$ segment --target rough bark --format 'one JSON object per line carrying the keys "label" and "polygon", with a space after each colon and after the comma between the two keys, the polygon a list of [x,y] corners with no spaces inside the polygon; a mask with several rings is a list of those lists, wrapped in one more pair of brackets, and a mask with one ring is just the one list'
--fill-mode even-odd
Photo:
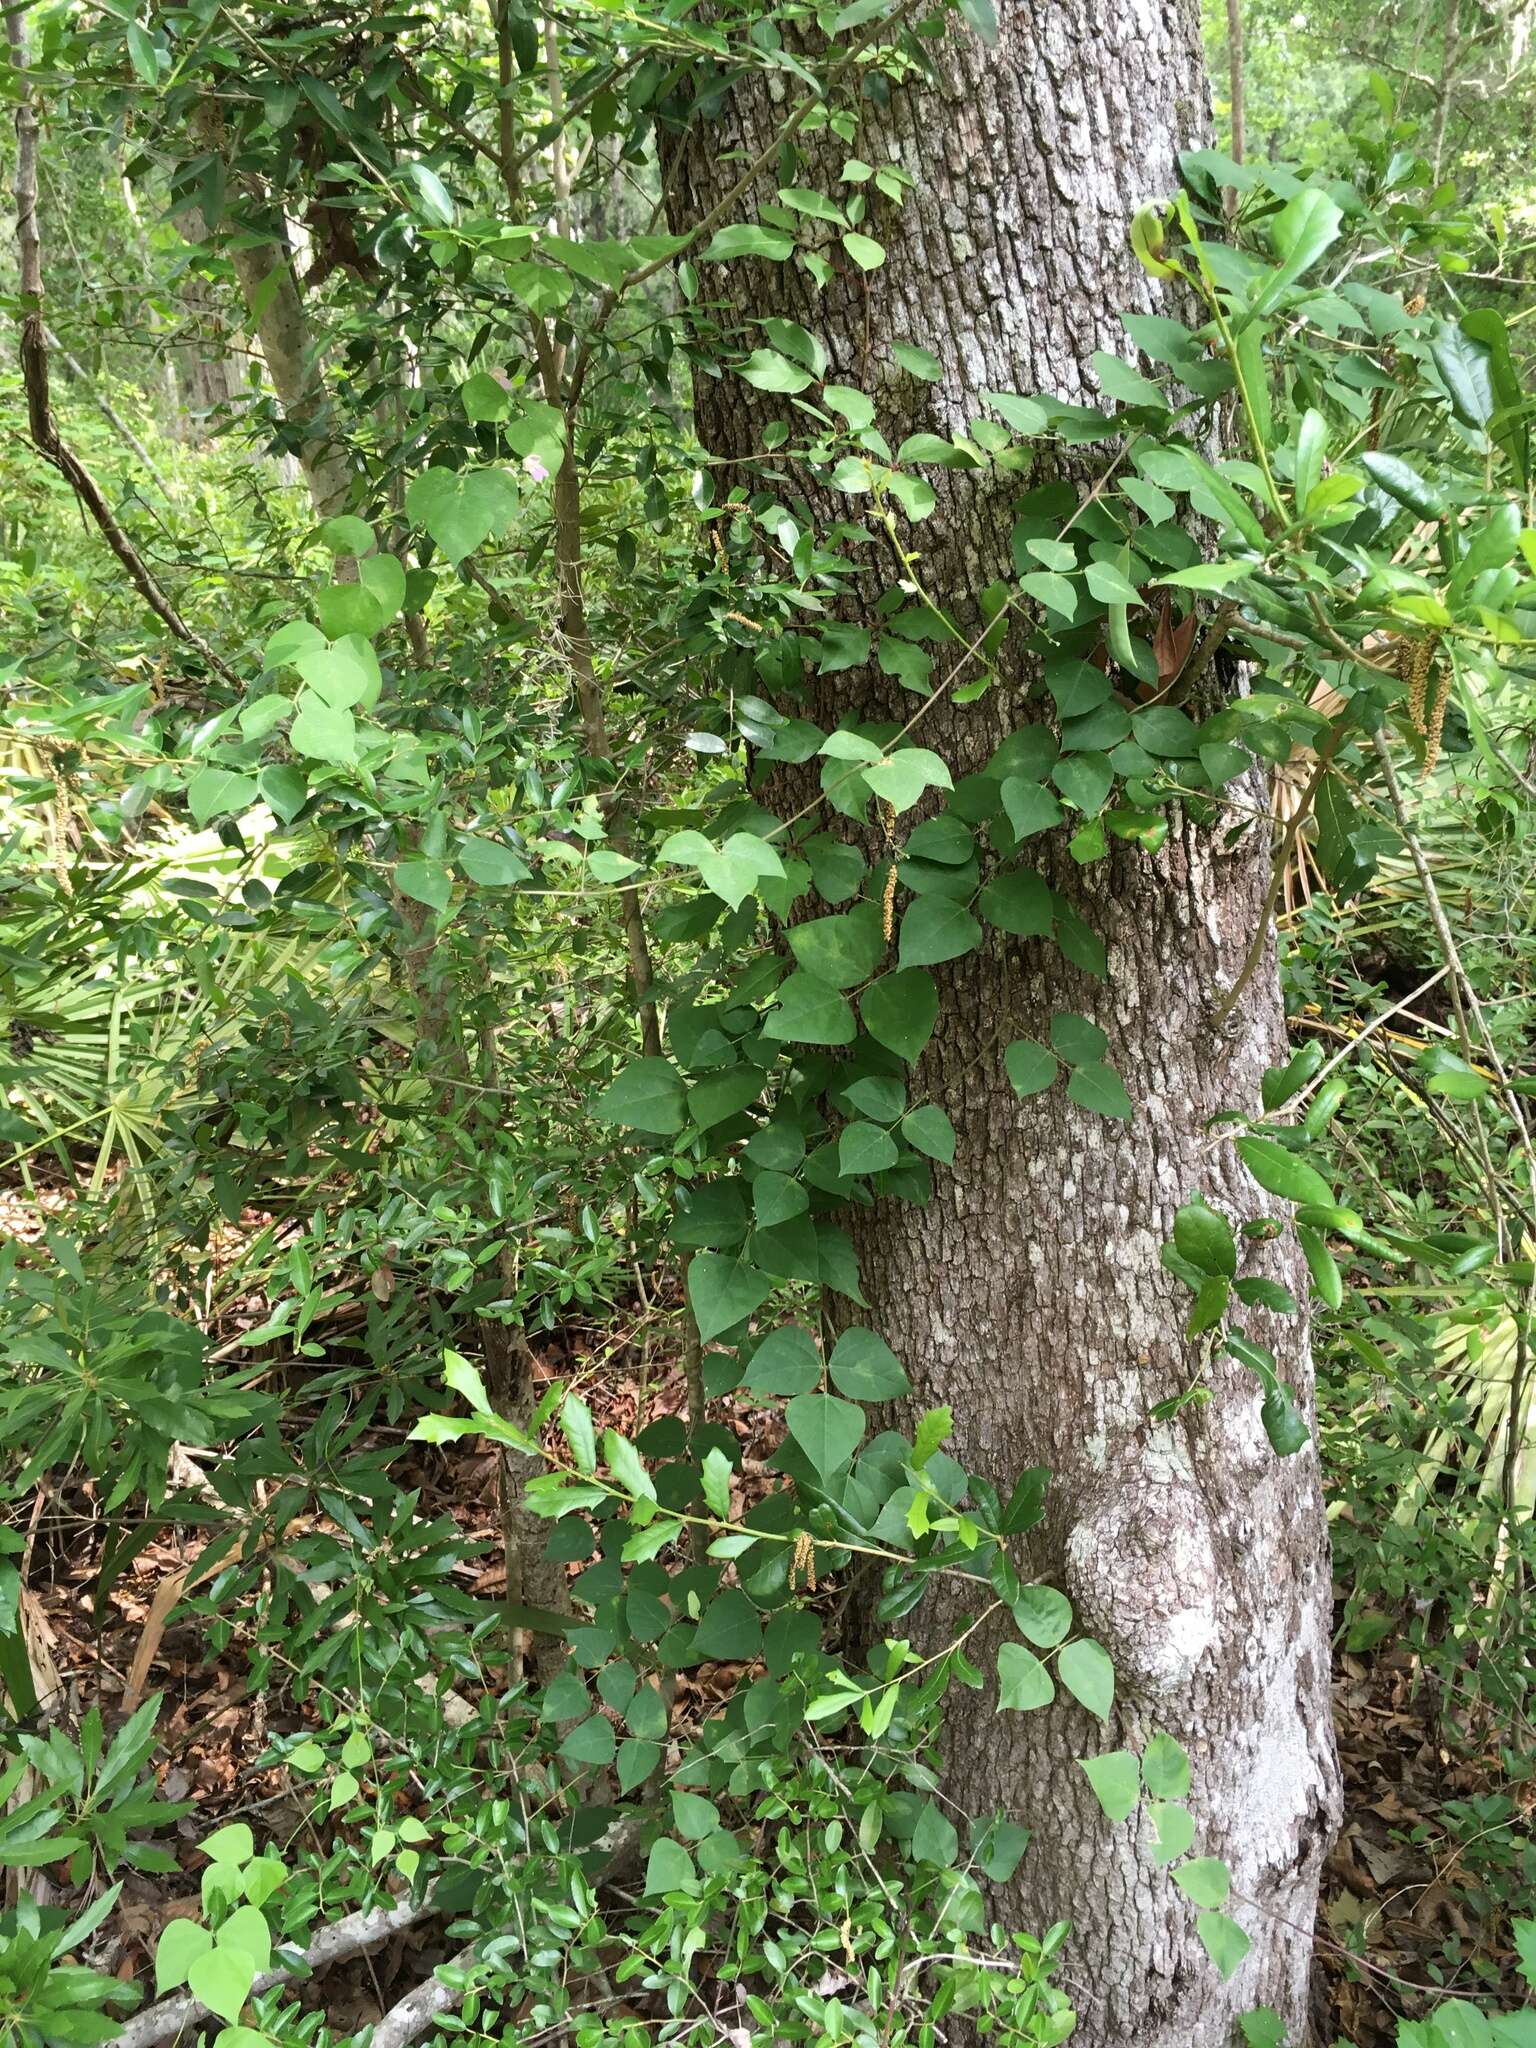
{"label": "rough bark", "polygon": [[[1178,1203],[1198,1188],[1236,1220],[1271,1207],[1206,1121],[1223,1108],[1256,1106],[1262,1069],[1284,1056],[1283,1016],[1270,954],[1225,1031],[1212,1026],[1221,991],[1236,979],[1264,897],[1269,849],[1257,829],[1228,853],[1178,817],[1156,856],[1118,843],[1110,858],[1080,869],[1061,843],[1031,841],[1031,856],[1106,942],[1108,982],[1078,973],[1046,942],[1001,939],[941,974],[942,1020],[912,1088],[945,1106],[958,1132],[957,1159],[924,1208],[884,1201],[855,1220],[872,1320],[907,1363],[919,1404],[954,1408],[956,1457],[1003,1489],[1036,1462],[1054,1474],[1032,1561],[1113,1655],[1120,1693],[1107,1731],[1067,1700],[1041,1713],[996,1715],[994,1691],[957,1691],[945,1709],[948,1791],[973,1814],[1000,1807],[1034,1829],[1035,1841],[997,1907],[1016,1926],[1073,1922],[1066,1973],[1086,2048],[1227,2048],[1236,2015],[1267,2002],[1305,2038],[1312,1913],[1339,1797],[1328,1698],[1329,1558],[1313,1448],[1282,1462],[1266,1444],[1254,1377],[1220,1360],[1204,1364],[1213,1399],[1162,1426],[1149,1411],[1195,1379],[1204,1362],[1181,1335],[1190,1297],[1158,1264]],[[1136,205],[1176,184],[1175,152],[1203,138],[1206,100],[1194,6],[1163,0],[1106,10],[1075,0],[1038,9],[1003,0],[997,51],[953,30],[934,54],[939,79],[860,106],[859,157],[904,165],[918,189],[869,223],[888,255],[871,275],[843,272],[819,295],[796,264],[707,269],[704,289],[740,321],[786,313],[823,337],[836,379],[868,391],[892,446],[912,429],[963,430],[987,388],[1092,399],[1091,352],[1125,347],[1117,309],[1168,309],[1130,255],[1125,232]],[[1145,1821],[1110,1828],[1072,1759],[1143,1740],[1161,1727],[1191,1752],[1199,1852],[1226,1857],[1251,1954],[1225,1986],[1196,1943],[1193,1910],[1150,1858]],[[1009,571],[1013,483],[937,472],[938,511],[916,534],[926,589],[972,623],[979,591]],[[674,226],[704,217],[791,111],[780,75],[747,81],[665,153]],[[1020,1104],[1003,1078],[1002,1049],[1013,1037],[1043,1037],[1059,1008],[1099,1021],[1138,1110],[1129,1127],[1096,1117],[1053,1091]],[[1025,718],[1031,670],[1012,636],[991,693],[966,710],[940,702],[912,738],[943,753],[958,779]],[[697,380],[699,430],[720,456],[751,455],[763,420],[787,410],[729,376]],[[910,717],[916,702],[873,671],[819,685],[814,714]],[[1250,1331],[1274,1349],[1305,1413],[1311,1410],[1311,1361],[1301,1321],[1249,1316]],[[920,388],[891,366],[889,340],[926,345],[943,363],[942,381]],[[836,192],[840,145],[783,177]],[[1295,1259],[1277,1242],[1254,1262],[1305,1298]],[[935,1604],[922,1621],[936,1640],[954,1617]]]}
{"label": "rough bark", "polygon": [[[318,521],[348,510],[351,496],[352,470],[347,444],[334,419],[319,348],[297,280],[287,228],[280,212],[256,179],[232,167],[231,189],[239,195],[242,229],[260,221],[269,239],[256,244],[242,234],[232,237],[226,249],[245,305],[254,323],[265,366],[284,414],[299,440],[297,452]],[[222,115],[210,100],[200,107],[193,123],[198,139],[211,149],[228,150]],[[206,224],[199,222],[191,238],[204,239]]]}

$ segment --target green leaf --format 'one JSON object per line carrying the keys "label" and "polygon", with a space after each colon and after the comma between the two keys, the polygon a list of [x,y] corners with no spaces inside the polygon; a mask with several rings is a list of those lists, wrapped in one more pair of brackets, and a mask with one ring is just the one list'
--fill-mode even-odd
{"label": "green leaf", "polygon": [[441,861],[416,858],[402,862],[395,868],[394,881],[401,894],[439,913],[446,910],[451,900],[453,884],[451,873]]}
{"label": "green leaf", "polygon": [[929,787],[953,788],[949,769],[938,755],[922,747],[906,747],[863,769],[863,778],[872,791],[900,812],[913,806]]}
{"label": "green leaf", "polygon": [[459,396],[467,418],[478,423],[494,423],[506,418],[513,405],[512,392],[495,375],[482,371],[472,375],[460,386]]}
{"label": "green leaf", "polygon": [[432,224],[442,227],[453,227],[456,217],[454,204],[439,174],[423,161],[404,161],[399,168],[415,188],[421,203],[421,211]]}
{"label": "green leaf", "polygon": [[213,1936],[200,1922],[187,1918],[178,1918],[168,1922],[161,1933],[155,1949],[155,1986],[157,1996],[184,1983],[191,1964],[213,1946]]}
{"label": "green leaf", "polygon": [[732,1467],[730,1460],[718,1446],[711,1446],[701,1463],[701,1487],[706,1504],[714,1514],[722,1520],[730,1520]]}
{"label": "green leaf", "polygon": [[960,11],[964,19],[988,48],[996,49],[999,42],[999,26],[993,0],[959,0]]}
{"label": "green leaf", "polygon": [[947,1871],[954,1867],[959,1848],[959,1839],[956,1829],[930,1797],[924,1804],[911,1838],[911,1853],[918,1862],[931,1864]]}
{"label": "green leaf", "polygon": [[773,1279],[738,1259],[713,1252],[696,1253],[689,1264],[687,1291],[701,1341],[706,1342],[748,1317],[773,1291]]}
{"label": "green leaf", "polygon": [[242,1821],[227,1824],[205,1838],[200,1845],[203,1854],[216,1864],[234,1867],[244,1866],[251,1860],[255,1850],[254,1836],[250,1826]]}
{"label": "green leaf", "polygon": [[1281,260],[1280,279],[1286,283],[1294,281],[1319,260],[1337,239],[1344,216],[1341,209],[1325,190],[1311,185],[1296,193],[1270,223],[1270,239]]}
{"label": "green leaf", "polygon": [[187,787],[187,802],[196,823],[201,826],[215,815],[240,815],[256,800],[259,785],[254,777],[217,767],[205,767],[193,776]]}
{"label": "green leaf", "polygon": [[775,351],[759,347],[737,369],[737,374],[756,388],[777,393],[795,394],[805,390],[814,380],[809,372]]}
{"label": "green leaf", "polygon": [[815,1392],[794,1397],[786,1406],[785,1417],[789,1433],[805,1452],[818,1476],[825,1481],[849,1463],[865,1432],[865,1420],[861,1408],[832,1396]]}
{"label": "green leaf", "polygon": [[1053,1085],[1060,1073],[1058,1062],[1046,1048],[1031,1040],[1016,1040],[1007,1047],[1004,1058],[1005,1069],[1010,1083],[1017,1094],[1023,1098],[1042,1092]]}
{"label": "green leaf", "polygon": [[856,1326],[846,1330],[839,1336],[828,1360],[828,1373],[839,1392],[858,1402],[891,1400],[911,1392],[910,1382],[901,1363],[882,1338],[869,1329]]}
{"label": "green leaf", "polygon": [[892,352],[898,364],[911,375],[925,382],[936,382],[942,377],[942,367],[938,358],[927,349],[907,342],[897,341],[892,344]]}
{"label": "green leaf", "polygon": [[1063,795],[1087,816],[1094,816],[1101,809],[1114,782],[1114,772],[1107,759],[1096,753],[1070,755],[1059,761],[1052,770],[1051,778]]}
{"label": "green leaf", "polygon": [[884,1171],[896,1164],[899,1156],[898,1148],[887,1131],[869,1122],[856,1121],[847,1125],[839,1137],[838,1154],[839,1172],[845,1176],[859,1176]]}
{"label": "green leaf", "polygon": [[910,904],[902,919],[899,942],[899,961],[902,968],[923,967],[960,957],[975,949],[982,939],[981,926],[964,906],[944,896],[924,895]]}
{"label": "green leaf", "polygon": [[1489,349],[1460,328],[1444,322],[1431,346],[1431,357],[1449,393],[1453,413],[1466,425],[1478,430],[1487,426],[1496,409]]}
{"label": "green leaf", "polygon": [[349,710],[331,704],[314,691],[305,688],[297,697],[297,712],[289,730],[289,742],[295,752],[304,758],[324,761],[337,766],[350,765],[356,758],[356,724]]}
{"label": "green leaf", "polygon": [[1226,1914],[1215,1911],[1204,1911],[1197,1916],[1196,1931],[1202,1945],[1223,1979],[1230,1980],[1247,1955],[1251,1946],[1250,1936]]}
{"label": "green leaf", "polygon": [[841,238],[843,248],[861,270],[868,272],[880,267],[885,262],[885,249],[879,242],[858,232],[848,231]]}
{"label": "green leaf", "polygon": [[1239,2016],[1239,2027],[1245,2048],[1286,2048],[1288,2029],[1283,2019],[1272,2007],[1264,2006]]}
{"label": "green leaf", "polygon": [[643,1890],[646,1897],[691,1889],[696,1882],[696,1873],[692,1858],[684,1847],[673,1839],[663,1836],[654,1841],[649,1853]]}
{"label": "green leaf", "polygon": [[913,1454],[910,1462],[914,1470],[920,1470],[953,1432],[953,1416],[949,1407],[944,1406],[923,1412],[913,1436]]}
{"label": "green leaf", "polygon": [[798,1324],[788,1324],[772,1332],[755,1350],[747,1371],[746,1387],[758,1396],[782,1397],[807,1392],[819,1385],[822,1369],[820,1355],[810,1334]]}
{"label": "green leaf", "polygon": [[1236,1150],[1255,1180],[1268,1192],[1296,1204],[1332,1204],[1334,1197],[1331,1188],[1317,1171],[1275,1140],[1257,1136],[1245,1136],[1236,1139]]}
{"label": "green leaf", "polygon": [[657,1498],[655,1487],[636,1448],[619,1432],[611,1428],[605,1430],[603,1438],[604,1458],[615,1479],[632,1496],[653,1501]]}
{"label": "green leaf", "polygon": [[1062,1647],[1057,1660],[1057,1674],[1063,1684],[1084,1707],[1102,1721],[1108,1721],[1114,1698],[1114,1675],[1112,1662],[1105,1650],[1090,1638],[1078,1638]]}
{"label": "green leaf", "polygon": [[871,1037],[910,1064],[915,1063],[932,1035],[939,1014],[939,998],[932,976],[920,970],[910,968],[883,976],[864,991],[858,1002],[863,1025]]}
{"label": "green leaf", "polygon": [[1191,1860],[1174,1872],[1174,1881],[1190,1900],[1198,1907],[1217,1908],[1224,1904],[1230,1893],[1230,1877],[1226,1864],[1218,1858],[1205,1857]]}
{"label": "green leaf", "polygon": [[500,841],[478,836],[465,836],[454,857],[468,880],[481,887],[505,887],[529,879],[532,870],[515,852]]}
{"label": "green leaf", "polygon": [[948,1115],[936,1104],[925,1104],[912,1109],[903,1117],[900,1127],[903,1136],[914,1149],[944,1164],[952,1164],[955,1156],[956,1134]]}
{"label": "green leaf", "polygon": [[1055,1685],[1045,1665],[1024,1645],[1008,1642],[1000,1646],[997,1655],[999,1690],[999,1710],[1027,1711],[1050,1704],[1055,1697]]}
{"label": "green leaf", "polygon": [[1173,1242],[1178,1252],[1203,1274],[1232,1278],[1236,1272],[1236,1243],[1230,1223],[1201,1200],[1197,1199],[1181,1207],[1175,1215]]}
{"label": "green leaf", "polygon": [[697,1626],[692,1647],[694,1656],[713,1661],[752,1661],[762,1653],[762,1629],[759,1614],[746,1594],[737,1588],[726,1588],[705,1609]]}
{"label": "green leaf", "polygon": [[681,1130],[686,1120],[686,1100],[683,1082],[674,1067],[665,1059],[655,1055],[633,1061],[610,1083],[593,1105],[593,1114],[603,1122],[667,1136]]}
{"label": "green leaf", "polygon": [[1140,1797],[1140,1781],[1136,1757],[1129,1752],[1122,1750],[1077,1760],[1107,1818],[1117,1824],[1127,1818],[1137,1807]]}
{"label": "green leaf", "polygon": [[644,1783],[658,1767],[663,1756],[660,1743],[647,1740],[626,1739],[619,1747],[617,1755],[617,1776],[620,1793],[626,1795]]}
{"label": "green leaf", "polygon": [[1295,1403],[1289,1388],[1276,1379],[1266,1386],[1261,1407],[1261,1419],[1269,1442],[1278,1457],[1293,1455],[1308,1441],[1310,1433]]}
{"label": "green leaf", "polygon": [[1154,1867],[1164,1867],[1187,1853],[1194,1841],[1196,1830],[1193,1818],[1184,1804],[1158,1803],[1149,1808],[1155,1831],[1155,1841],[1148,1854]]}
{"label": "green leaf", "polygon": [[797,971],[786,978],[777,992],[778,1007],[770,1014],[764,1026],[764,1037],[805,1044],[837,1046],[851,1043],[857,1033],[851,1008],[839,992],[813,975]]}
{"label": "green leaf", "polygon": [[185,1981],[192,1995],[219,2017],[232,2025],[237,2022],[248,1997],[257,1972],[250,1957],[237,1949],[212,1948],[193,1958],[188,1965]]}
{"label": "green leaf", "polygon": [[790,928],[786,936],[799,967],[833,989],[842,989],[865,981],[876,970],[886,950],[880,912],[875,904],[860,904],[847,913],[810,920]]}
{"label": "green leaf", "polygon": [[594,1474],[597,1464],[597,1450],[594,1423],[590,1408],[580,1396],[571,1393],[564,1400],[558,1414],[559,1423],[579,1470],[586,1475]]}
{"label": "green leaf", "polygon": [[1049,936],[1054,922],[1051,891],[1042,877],[1032,869],[1024,868],[998,875],[982,889],[979,900],[980,912],[989,924],[1011,935],[1023,937]]}
{"label": "green leaf", "polygon": [[1121,1120],[1132,1119],[1134,1108],[1119,1074],[1108,1063],[1094,1062],[1075,1068],[1069,1076],[1067,1092],[1070,1099],[1097,1114]]}
{"label": "green leaf", "polygon": [[406,490],[405,509],[412,522],[425,528],[437,546],[455,567],[489,538],[505,531],[517,514],[520,501],[518,487],[508,470],[487,467],[458,473],[443,467],[432,467],[419,474]]}
{"label": "green leaf", "polygon": [[1191,1773],[1188,1754],[1175,1739],[1163,1732],[1153,1734],[1145,1746],[1141,1761],[1142,1775],[1148,1791],[1156,1800],[1177,1801],[1187,1798],[1191,1787]]}
{"label": "green leaf", "polygon": [[1070,1065],[1081,1065],[1099,1061],[1108,1047],[1108,1036],[1096,1025],[1074,1012],[1055,1012],[1050,1027],[1051,1044],[1057,1054]]}
{"label": "green leaf", "polygon": [[696,831],[684,831],[670,835],[657,851],[659,861],[696,867],[705,885],[735,911],[765,877],[784,879],[782,857],[766,840],[746,832],[734,832],[719,847]]}
{"label": "green leaf", "polygon": [[1379,488],[1390,497],[1423,519],[1437,520],[1448,516],[1449,508],[1442,494],[1403,458],[1387,452],[1365,450],[1353,458]]}
{"label": "green leaf", "polygon": [[781,263],[790,256],[794,247],[793,239],[788,235],[753,224],[734,224],[717,230],[700,258],[706,262],[721,262],[746,257],[756,257]]}
{"label": "green leaf", "polygon": [[1067,1597],[1054,1588],[1042,1585],[1026,1585],[1010,1604],[1010,1610],[1021,1632],[1039,1648],[1051,1648],[1063,1641],[1072,1624],[1072,1609]]}
{"label": "green leaf", "polygon": [[1016,838],[1020,841],[1061,824],[1064,815],[1061,806],[1051,792],[1039,784],[1030,782],[1018,776],[1004,778],[1001,788],[1003,808]]}

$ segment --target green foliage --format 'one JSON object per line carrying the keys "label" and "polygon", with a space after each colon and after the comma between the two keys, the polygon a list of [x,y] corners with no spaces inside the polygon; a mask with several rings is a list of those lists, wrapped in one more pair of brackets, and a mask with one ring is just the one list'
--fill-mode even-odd
{"label": "green foliage", "polygon": [[[9,1013],[4,1138],[12,1178],[68,1190],[71,1225],[3,1249],[7,1500],[84,1478],[115,1525],[97,1590],[178,1519],[209,1532],[190,1600],[309,1719],[270,1750],[298,1779],[314,1844],[291,1866],[237,1824],[203,1841],[202,1919],[172,1921],[154,1958],[157,1993],[185,1984],[225,2023],[224,2048],[319,2038],[281,1989],[250,1999],[255,1976],[338,1905],[431,1886],[476,1946],[455,1968],[465,2028],[572,2028],[584,2048],[717,2038],[698,1988],[706,1960],[741,2029],[775,2039],[929,2044],[950,2017],[1043,2048],[1075,2025],[1053,1971],[1070,1933],[1005,1930],[987,1902],[1027,1853],[1029,1814],[959,1815],[941,1789],[948,1689],[992,1686],[999,1714],[1062,1716],[1106,1829],[1138,1828],[1220,1976],[1238,1971],[1258,1927],[1194,1824],[1201,1760],[1118,1704],[1113,1656],[1027,1563],[1049,1476],[973,1474],[946,1446],[973,1440],[869,1322],[850,1213],[939,1198],[975,1173],[921,1067],[975,961],[1030,947],[1078,991],[1035,1040],[989,1018],[973,1041],[1030,1131],[1084,1110],[1113,1129],[1161,1113],[1125,1087],[1111,961],[1054,876],[1157,857],[1175,829],[1235,840],[1251,826],[1256,766],[1308,762],[1301,839],[1317,881],[1286,970],[1300,1030],[1327,1026],[1210,1133],[1228,1195],[1183,1188],[1162,1262],[1189,1290],[1190,1385],[1148,1421],[1181,1426],[1234,1366],[1275,1456],[1322,1437],[1354,1511],[1338,1531],[1353,1641],[1410,1610],[1416,1648],[1444,1676],[1486,1645],[1472,1684],[1518,1708],[1529,1628],[1500,1597],[1529,1553],[1529,1392],[1497,1364],[1525,1360],[1532,1279],[1525,1003],[1481,1009],[1529,950],[1518,918],[1440,963],[1457,1003],[1381,1110],[1355,949],[1376,916],[1421,960],[1445,941],[1413,854],[1521,865],[1536,546],[1520,318],[1453,281],[1505,280],[1506,230],[1456,203],[1394,105],[1319,170],[1188,153],[1181,190],[1138,214],[1131,245],[1184,317],[1126,316],[1126,353],[1093,358],[1099,404],[988,390],[964,432],[911,431],[893,391],[940,378],[939,334],[887,340],[894,367],[838,382],[820,336],[784,318],[731,327],[698,265],[792,265],[808,310],[840,278],[875,292],[911,177],[857,158],[861,104],[919,74],[929,30],[859,3],[830,17],[814,64],[769,21],[582,16],[545,64],[535,22],[364,24],[344,47],[285,10],[240,30],[195,8],[41,21],[36,77],[99,133],[134,123],[133,176],[227,297],[251,248],[282,262],[263,193],[331,240],[306,298],[348,508],[311,523],[290,492],[207,459],[167,529],[186,609],[244,682],[233,690],[122,595],[94,637],[76,619],[91,580],[57,483],[29,464],[5,545],[24,646],[8,659],[0,972]],[[165,1866],[149,1707],[118,1732],[15,1734],[0,1861],[88,1879]],[[769,68],[797,104],[774,207],[663,236],[599,187],[651,178],[655,141],[714,107],[722,63]],[[641,1264],[687,1329],[691,1412],[614,1418],[599,1367],[492,1373],[516,1335],[618,1323]],[[0,2014],[28,2044],[107,2039],[122,1986],[61,1959],[91,1931],[23,1903],[0,1927]],[[950,476],[983,478],[1009,539],[968,643],[926,585],[925,534]],[[423,1499],[423,1457],[458,1469],[488,1443],[526,1578],[499,1607],[462,1584],[475,1543]],[[764,396],[757,461],[711,465],[681,417],[683,367]],[[1266,1247],[1294,1235],[1324,1324],[1325,1414],[1304,1413],[1276,1357],[1299,1304]],[[907,722],[817,724],[805,679],[863,671],[909,694]],[[258,388],[222,422],[231,446],[317,460],[313,420]],[[743,1389],[771,1437],[772,1486],[746,1494],[743,1441],[704,1405]],[[940,696],[988,735],[984,772],[964,776],[923,738]],[[14,1565],[0,1560],[0,1671],[28,1712]],[[741,1667],[686,1728],[672,1720],[680,1674]],[[1032,690],[1015,730],[986,698],[1006,662]],[[1432,2048],[1481,2023],[1445,2006],[1401,2036]],[[868,1610],[863,1644],[826,1627],[826,1585]],[[816,190],[813,135],[849,153],[832,190]],[[1426,778],[1414,824],[1386,761]],[[528,1592],[537,1565],[570,1597],[567,1615]],[[997,38],[988,0],[963,0],[970,32]],[[1507,1902],[1520,1850],[1485,1895]]]}

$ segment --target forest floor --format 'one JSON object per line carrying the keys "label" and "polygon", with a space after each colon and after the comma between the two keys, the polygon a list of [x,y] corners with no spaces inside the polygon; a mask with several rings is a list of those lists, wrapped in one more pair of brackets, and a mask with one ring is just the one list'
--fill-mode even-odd
{"label": "forest floor", "polygon": [[[284,1765],[264,1761],[272,1738],[314,1727],[314,1711],[276,1685],[249,1688],[250,1643],[241,1626],[215,1632],[194,1608],[167,1612],[168,1601],[206,1538],[197,1527],[170,1527],[141,1549],[98,1607],[94,1594],[109,1523],[92,1485],[67,1483],[39,1498],[31,1523],[25,1615],[30,1650],[40,1674],[57,1673],[61,1717],[71,1727],[97,1703],[110,1733],[137,1689],[163,1692],[158,1773],[162,1798],[194,1807],[178,1824],[180,1871],[155,1878],[130,1871],[95,1965],[147,1982],[157,1935],[168,1920],[198,1908],[198,1839],[240,1817],[279,1845],[310,1828],[313,1798]],[[1476,1848],[1464,1817],[1512,1796],[1493,1731],[1454,1725],[1455,1749],[1447,1746],[1448,1719],[1416,1657],[1389,1637],[1369,1653],[1335,1652],[1334,1707],[1348,1800],[1344,1828],[1329,1861],[1318,1924],[1319,1958],[1336,2037],[1354,2048],[1391,2048],[1398,2017],[1420,2010],[1423,1992],[1486,1993],[1491,1974],[1514,1989],[1512,1959],[1492,1944]],[[580,1376],[599,1423],[633,1436],[648,1423],[687,1409],[681,1361],[614,1357],[612,1332],[573,1325],[534,1349],[543,1378]],[[420,1514],[450,1516],[476,1550],[457,1575],[464,1591],[493,1602],[504,1585],[493,1458],[417,1447],[405,1452],[394,1476],[421,1488]],[[431,1921],[423,1921],[382,1951],[326,1973],[322,2001],[336,2028],[363,2027],[447,1956]],[[681,1673],[672,1716],[676,1740],[735,1683],[736,1666]],[[743,1444],[745,1494],[766,1490],[778,1417],[736,1410],[731,1417]],[[33,1237],[37,1218],[0,1196],[0,1226]],[[1515,1825],[1529,1824],[1536,1791],[1532,1778]],[[190,1459],[178,1482],[195,1485],[201,1475]]]}

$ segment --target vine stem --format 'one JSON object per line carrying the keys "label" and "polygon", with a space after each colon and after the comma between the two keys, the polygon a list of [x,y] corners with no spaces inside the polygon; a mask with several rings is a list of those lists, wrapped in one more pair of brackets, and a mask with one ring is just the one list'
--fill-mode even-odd
{"label": "vine stem", "polygon": [[1236,981],[1213,1015],[1213,1028],[1219,1030],[1229,1017],[1262,960],[1275,910],[1284,885],[1284,876],[1302,828],[1311,811],[1317,793],[1344,738],[1345,728],[1342,720],[1334,725],[1318,754],[1316,764],[1278,847],[1267,888],[1250,944]]}

